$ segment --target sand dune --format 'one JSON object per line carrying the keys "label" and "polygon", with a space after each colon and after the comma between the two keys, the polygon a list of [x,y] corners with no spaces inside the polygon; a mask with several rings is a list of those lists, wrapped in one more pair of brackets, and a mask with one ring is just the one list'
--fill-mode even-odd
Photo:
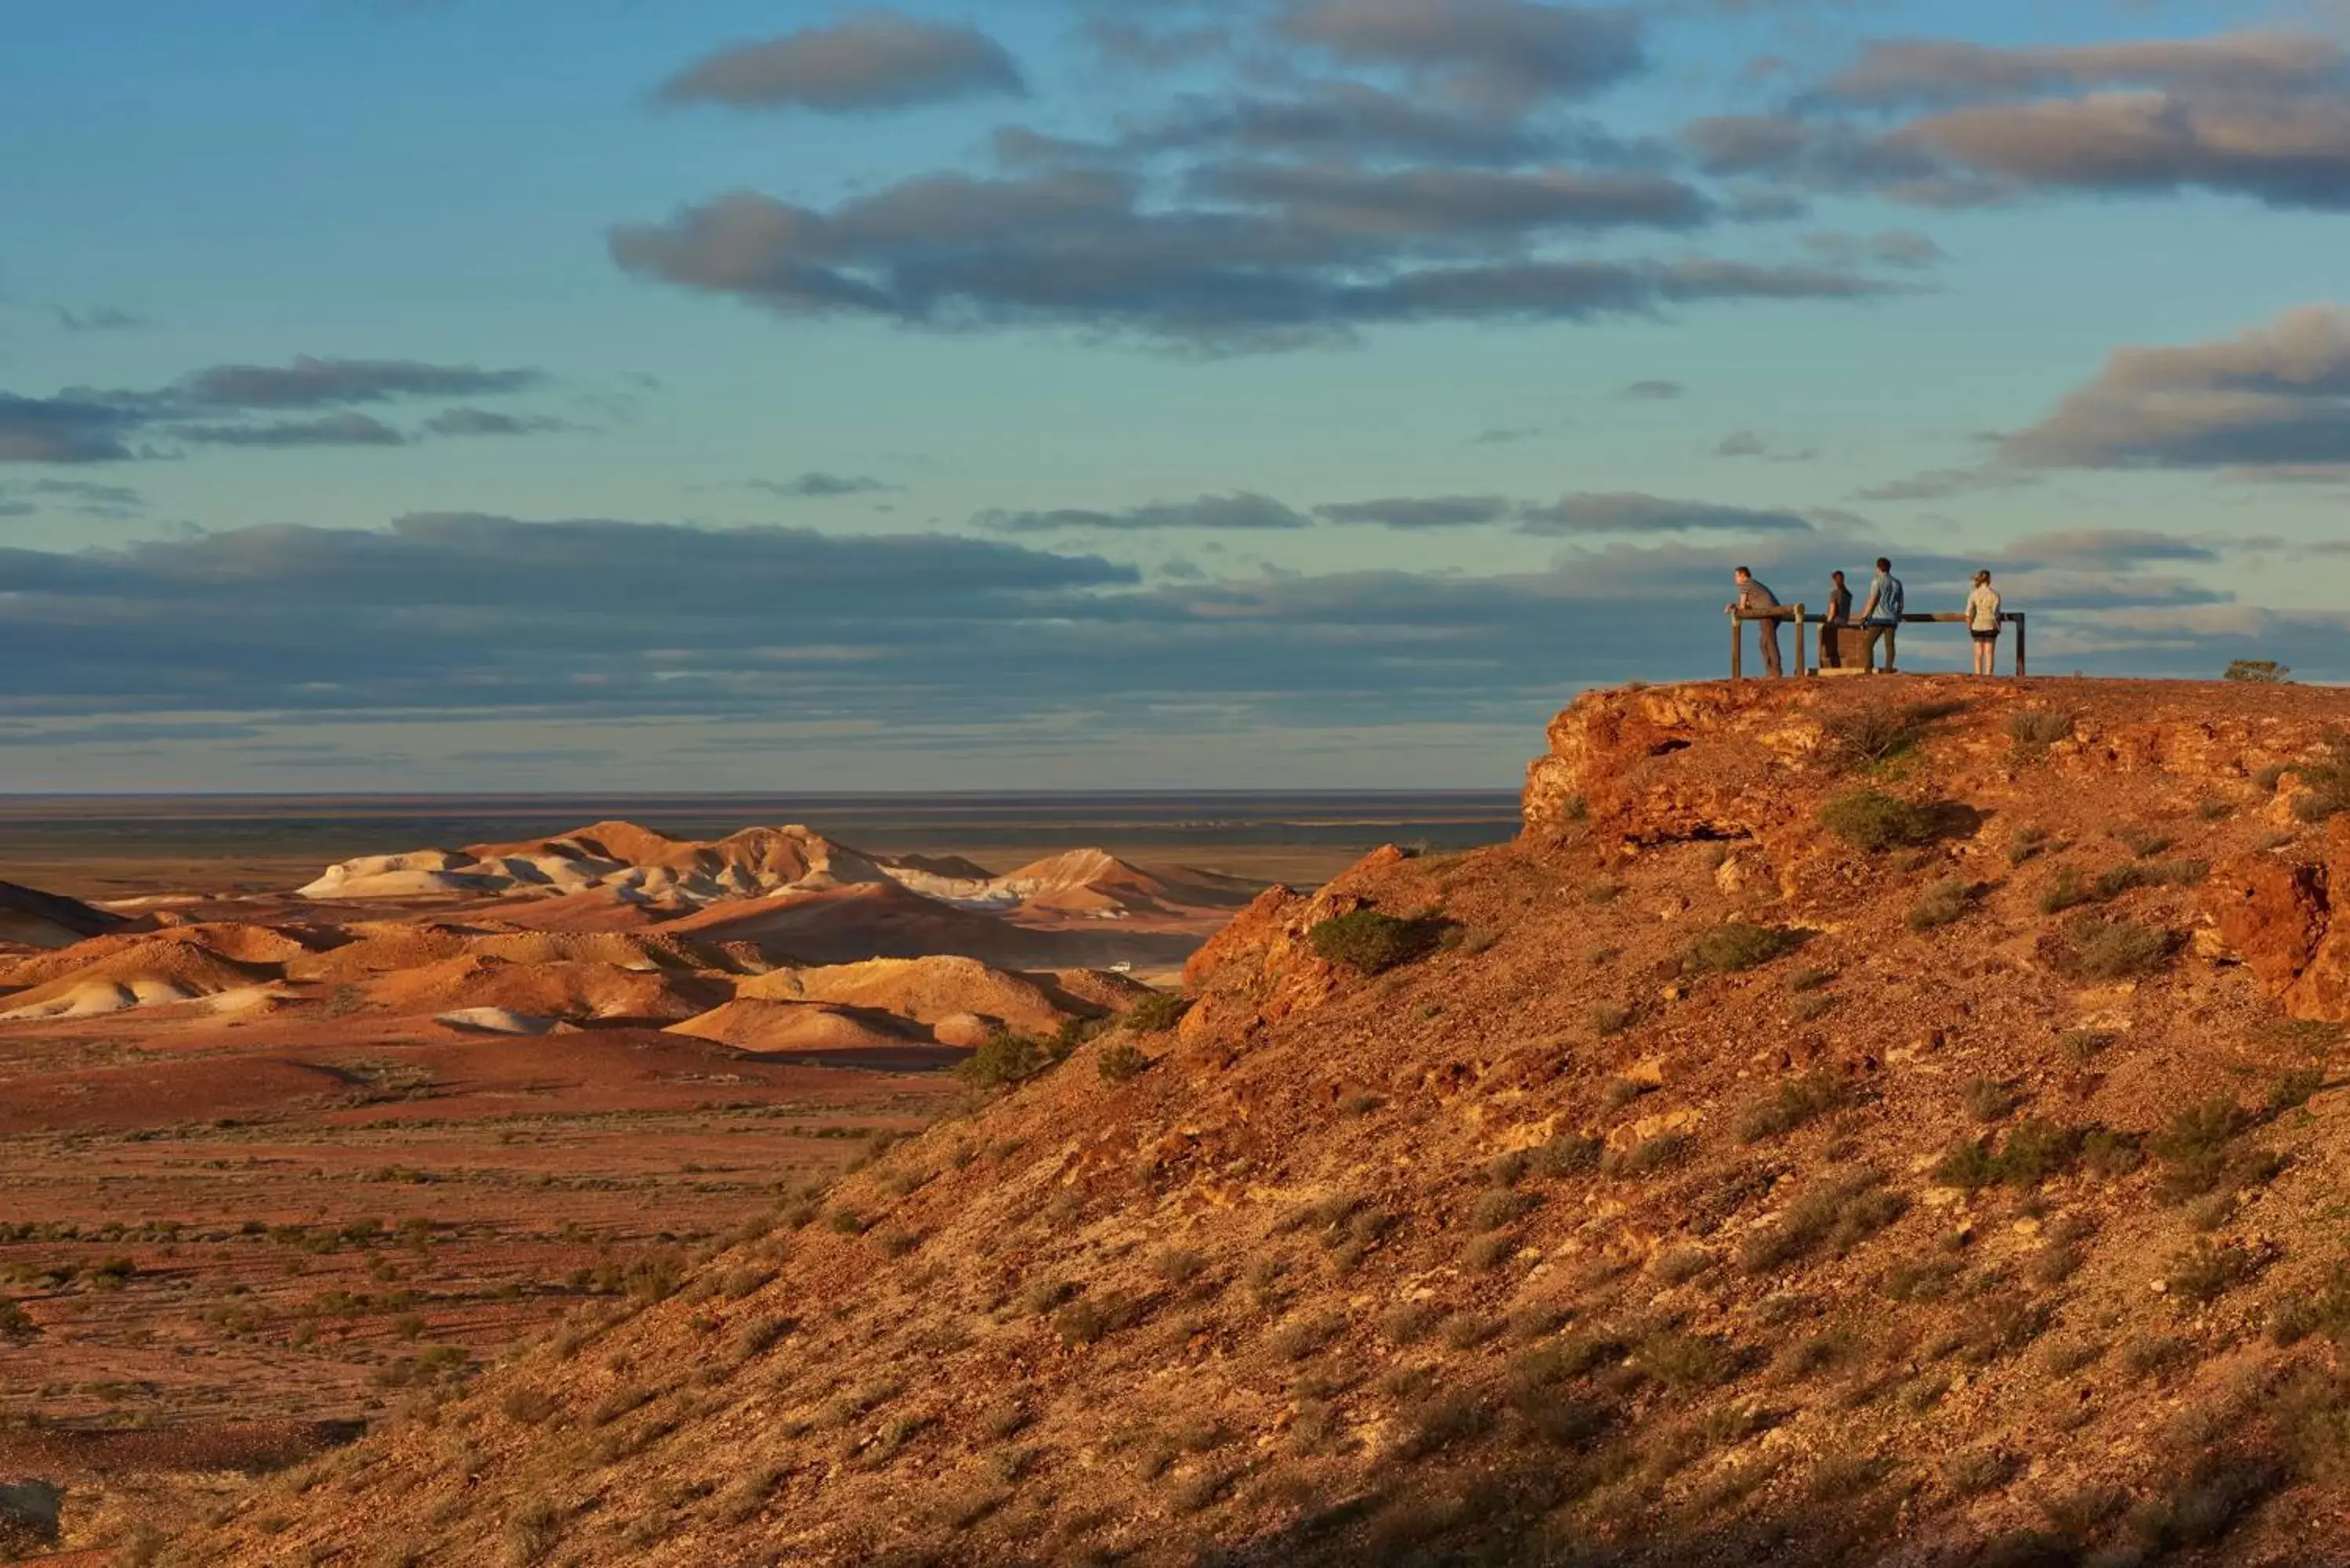
{"label": "sand dune", "polygon": [[124,919],[75,900],[11,883],[0,882],[0,941],[40,948],[62,948],[127,924]]}

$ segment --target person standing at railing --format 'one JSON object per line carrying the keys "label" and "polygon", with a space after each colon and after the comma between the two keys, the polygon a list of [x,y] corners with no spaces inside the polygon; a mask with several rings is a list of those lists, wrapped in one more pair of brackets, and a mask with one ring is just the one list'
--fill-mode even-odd
{"label": "person standing at railing", "polygon": [[1843,630],[1850,625],[1853,597],[1842,570],[1834,570],[1831,575],[1825,619],[1820,633],[1820,663],[1823,668],[1842,668],[1844,659]]}
{"label": "person standing at railing", "polygon": [[1893,576],[1890,559],[1878,557],[1862,617],[1865,667],[1871,672],[1877,671],[1876,647],[1881,639],[1885,649],[1884,673],[1896,673],[1898,629],[1905,610],[1905,593],[1900,580]]}
{"label": "person standing at railing", "polygon": [[1991,584],[1991,573],[1981,569],[1974,575],[1973,587],[1967,601],[1965,614],[1973,646],[1973,675],[1986,677],[1995,674],[1997,644],[2002,624],[2002,600]]}
{"label": "person standing at railing", "polygon": [[[1738,589],[1738,597],[1725,610],[1733,615],[1754,616],[1762,612],[1776,611],[1782,607],[1772,590],[1754,577],[1750,567],[1741,565],[1734,569],[1733,578]],[[1778,620],[1774,618],[1757,619],[1758,637],[1767,672],[1772,678],[1783,675]]]}

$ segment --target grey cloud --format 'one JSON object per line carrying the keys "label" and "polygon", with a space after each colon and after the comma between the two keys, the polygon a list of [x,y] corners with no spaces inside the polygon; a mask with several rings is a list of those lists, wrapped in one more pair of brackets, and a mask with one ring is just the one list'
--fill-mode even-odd
{"label": "grey cloud", "polygon": [[1119,532],[1195,529],[1260,531],[1297,529],[1311,526],[1310,519],[1270,497],[1247,491],[1223,495],[1205,495],[1190,502],[1151,504],[1115,512],[1073,509],[1045,511],[987,511],[973,517],[974,524],[996,532],[1025,534],[1085,530]]}
{"label": "grey cloud", "polygon": [[123,308],[109,306],[99,306],[84,309],[60,307],[54,312],[57,324],[68,331],[78,332],[135,330],[150,325],[145,318]]}
{"label": "grey cloud", "polygon": [[1856,64],[1817,88],[1816,98],[1878,109],[2033,97],[2061,88],[2132,85],[2242,94],[2286,93],[2350,84],[2350,56],[2338,40],[2320,35],[2248,32],[2201,38],[2012,49],[1951,40],[1895,39],[1871,43]]}
{"label": "grey cloud", "polygon": [[1524,513],[1520,531],[1538,535],[1690,531],[1760,534],[1811,532],[1812,523],[1795,513],[1669,499],[1637,493],[1582,493],[1569,494],[1548,505],[1530,508]]}
{"label": "grey cloud", "polygon": [[2179,348],[2126,348],[2116,352],[2097,379],[2066,397],[2046,419],[2006,439],[2001,455],[2022,467],[2099,469],[2136,468],[2283,470],[2350,462],[2350,310],[2333,306],[2310,306],[2287,312],[2272,323],[2227,339]]}
{"label": "grey cloud", "polygon": [[0,462],[69,464],[126,460],[133,455],[124,438],[138,422],[136,416],[109,404],[70,397],[40,400],[0,392]]}
{"label": "grey cloud", "polygon": [[[59,509],[77,515],[119,520],[136,516],[144,511],[145,501],[141,493],[132,487],[71,480],[42,479],[11,484],[0,483],[0,496],[8,497],[4,504],[11,515],[22,515],[44,509]],[[29,496],[34,500],[16,499]]]}
{"label": "grey cloud", "polygon": [[424,421],[422,428],[432,434],[447,437],[493,436],[515,436],[565,431],[577,428],[564,421],[548,417],[523,416],[470,407],[449,409]]}
{"label": "grey cloud", "polygon": [[1726,459],[1753,459],[1782,462],[1798,462],[1813,461],[1819,455],[1816,448],[1792,448],[1782,445],[1775,438],[1750,429],[1741,429],[1725,435],[1713,449],[1714,456]]}
{"label": "grey cloud", "polygon": [[2117,570],[2147,562],[2209,563],[2219,559],[2218,552],[2203,543],[2147,530],[2102,529],[2073,529],[2039,534],[2012,540],[2002,554],[2009,560]]}
{"label": "grey cloud", "polygon": [[1829,232],[1805,236],[1804,245],[1814,254],[1833,263],[1848,265],[1867,264],[1891,267],[1918,269],[1929,268],[1947,259],[1945,252],[1930,237],[1911,230],[1893,230],[1867,235]]}
{"label": "grey cloud", "polygon": [[715,103],[741,109],[793,107],[833,114],[884,110],[1026,91],[1019,67],[999,43],[972,26],[927,21],[889,9],[858,12],[831,26],[806,28],[780,37],[723,48],[672,77],[659,88],[658,99],[669,104]]}
{"label": "grey cloud", "polygon": [[782,497],[816,499],[900,492],[903,487],[866,476],[841,476],[819,471],[809,471],[792,480],[781,481],[760,479],[748,482],[750,486]]}
{"label": "grey cloud", "polygon": [[1989,465],[1968,468],[1947,468],[1927,471],[1856,492],[1853,499],[1870,502],[1908,503],[1941,500],[1963,493],[2024,488],[2040,483],[2037,476]]}
{"label": "grey cloud", "polygon": [[11,517],[30,515],[38,509],[31,503],[0,498],[0,517]]}
{"label": "grey cloud", "polygon": [[1386,171],[1261,163],[1212,166],[1193,172],[1192,188],[1209,197],[1282,209],[1304,231],[1352,238],[1533,234],[1553,230],[1597,230],[1627,226],[1689,230],[1710,220],[1711,204],[1694,188],[1663,175],[1593,173],[1561,170],[1507,172],[1434,168]]}
{"label": "grey cloud", "polygon": [[1315,513],[1328,522],[1344,524],[1373,524],[1404,531],[1482,524],[1509,520],[1520,514],[1519,505],[1504,497],[1489,495],[1419,498],[1390,498],[1317,506]]}
{"label": "grey cloud", "polygon": [[1649,379],[1633,382],[1624,389],[1621,395],[1626,400],[1639,401],[1656,401],[1677,400],[1685,396],[1686,389],[1681,382],[1665,379]]}
{"label": "grey cloud", "polygon": [[2350,211],[2350,95],[2297,99],[2248,98],[2200,103],[2149,91],[2032,103],[1959,109],[1918,121],[1893,134],[1893,145],[1928,149],[1971,172],[2031,187],[2056,187],[2095,192],[2173,192],[2190,187],[2240,193],[2275,206]]}
{"label": "grey cloud", "polygon": [[1507,166],[1560,154],[1608,162],[1629,158],[1633,151],[1595,128],[1538,129],[1518,114],[1482,112],[1419,100],[1362,82],[1340,79],[1313,83],[1286,97],[1186,94],[1165,117],[1121,139],[1120,150],[1144,153],[1229,147],[1254,151],[1351,160],[1382,156],[1423,158],[1457,165]]}
{"label": "grey cloud", "polygon": [[130,395],[146,400],[251,410],[282,410],[382,401],[409,397],[499,394],[527,390],[544,381],[544,373],[531,369],[487,369],[469,365],[444,365],[409,360],[362,360],[303,356],[283,367],[244,364],[223,364],[191,373],[166,393]]}
{"label": "grey cloud", "polygon": [[1516,235],[1490,236],[1503,254],[1461,265],[1419,263],[1413,253],[1432,236],[1366,235],[1317,225],[1286,210],[1143,209],[1134,178],[1107,170],[1062,170],[1031,178],[992,181],[947,174],[907,181],[825,213],[742,192],[681,211],[665,223],[621,225],[610,234],[611,254],[623,268],[685,287],[729,295],[790,315],[864,315],[944,330],[1054,326],[1129,335],[1200,350],[1269,349],[1345,337],[1367,326],[1435,320],[1570,320],[1657,314],[1671,305],[1729,299],[1866,299],[1898,291],[1882,280],[1846,269],[1709,259],[1558,261],[1517,255]]}
{"label": "grey cloud", "polygon": [[1493,426],[1486,429],[1472,439],[1471,444],[1483,445],[1508,444],[1533,438],[1544,433],[1541,426]]}
{"label": "grey cloud", "polygon": [[1532,3],[1528,0],[1294,0],[1282,17],[1283,29],[1292,37],[1353,64],[1397,67],[1417,77],[1440,81],[1466,100],[1505,104],[1586,96],[1640,73],[1647,66],[1640,19],[1635,11]]}
{"label": "grey cloud", "polygon": [[408,439],[399,431],[372,417],[354,410],[342,410],[308,420],[234,425],[185,425],[173,427],[171,433],[179,439],[201,445],[265,448],[403,446]]}

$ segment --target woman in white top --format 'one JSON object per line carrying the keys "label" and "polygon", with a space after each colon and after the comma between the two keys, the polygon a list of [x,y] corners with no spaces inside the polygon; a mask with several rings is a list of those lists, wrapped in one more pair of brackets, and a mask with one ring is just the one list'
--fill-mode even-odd
{"label": "woman in white top", "polygon": [[1974,576],[1972,590],[1967,601],[1965,612],[1973,645],[1973,674],[1985,677],[1995,674],[1996,649],[2001,627],[2002,597],[1991,586],[1991,573],[1980,569]]}

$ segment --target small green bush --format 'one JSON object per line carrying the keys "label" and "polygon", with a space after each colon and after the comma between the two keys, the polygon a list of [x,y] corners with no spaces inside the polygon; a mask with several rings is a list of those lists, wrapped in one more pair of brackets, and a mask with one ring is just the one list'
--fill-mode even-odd
{"label": "small green bush", "polygon": [[1772,1272],[1825,1247],[1840,1257],[1899,1218],[1908,1206],[1901,1195],[1884,1189],[1881,1178],[1874,1171],[1856,1170],[1831,1177],[1802,1194],[1777,1223],[1750,1232],[1742,1249],[1741,1264],[1748,1274]]}
{"label": "small green bush", "polygon": [[1741,1142],[1751,1144],[1789,1133],[1814,1119],[1842,1107],[1849,1098],[1843,1084],[1822,1074],[1811,1074],[1783,1081],[1773,1092],[1745,1106],[1737,1116],[1734,1130]]}
{"label": "small green bush", "polygon": [[1121,1040],[1110,1043],[1102,1049],[1097,1059],[1097,1071],[1102,1079],[1112,1084],[1123,1084],[1139,1075],[1150,1065],[1150,1059],[1130,1042]]}
{"label": "small green bush", "polygon": [[1740,1358],[1727,1343],[1711,1336],[1673,1331],[1661,1331],[1646,1336],[1637,1346],[1634,1361],[1643,1372],[1672,1387],[1690,1389],[1714,1387],[1737,1376]]}
{"label": "small green bush", "polygon": [[2008,858],[2011,867],[2020,867],[2043,853],[2052,841],[2053,836],[2046,828],[2036,826],[2026,826],[2018,829],[2010,840]]}
{"label": "small green bush", "polygon": [[2082,981],[2113,981],[2142,975],[2160,968],[2170,957],[2173,943],[2168,934],[2128,920],[2085,915],[2068,922],[2059,955],[2060,966],[2068,976]]}
{"label": "small green bush", "polygon": [[1326,961],[1350,968],[1366,976],[1377,975],[1425,956],[1435,945],[1436,933],[1431,922],[1404,919],[1365,909],[1323,920],[1311,927],[1307,936],[1316,953]]}
{"label": "small green bush", "polygon": [[1590,1174],[1600,1168],[1605,1147],[1601,1139],[1570,1133],[1558,1135],[1534,1151],[1534,1167],[1542,1175],[1552,1178],[1565,1178]]}
{"label": "small green bush", "polygon": [[1680,1163],[1694,1150],[1696,1140],[1691,1135],[1668,1131],[1619,1150],[1607,1150],[1601,1161],[1601,1171],[1611,1178],[1636,1179],[1654,1174]]}
{"label": "small green bush", "polygon": [[2206,1304],[2258,1272],[2260,1260],[2247,1249],[2238,1244],[2218,1244],[2199,1238],[2172,1256],[2164,1277],[2168,1293],[2174,1299],[2199,1305]]}
{"label": "small green bush", "polygon": [[1877,766],[1909,749],[1920,738],[1919,718],[1911,711],[1872,704],[1838,712],[1823,721],[1823,753],[1829,765],[1842,771],[1856,771]]}
{"label": "small green bush", "polygon": [[995,1030],[955,1071],[974,1086],[990,1089],[1011,1086],[1036,1075],[1053,1064],[1053,1058],[1043,1044],[1032,1038],[1008,1031]]}
{"label": "small green bush", "polygon": [[2293,767],[2303,792],[2293,799],[2293,814],[2304,823],[2318,824],[2350,809],[2350,737],[2335,731],[2325,735],[2319,756]]}
{"label": "small green bush", "polygon": [[2283,682],[2291,672],[2290,668],[2275,660],[2241,659],[2230,661],[2223,675],[2225,680],[2245,683],[2274,684]]}
{"label": "small green bush", "polygon": [[1930,814],[1916,805],[1877,790],[1865,788],[1847,793],[1824,805],[1818,815],[1819,823],[1828,832],[1856,849],[1877,854],[1896,847],[1923,844],[1933,838],[1934,826]]}
{"label": "small green bush", "polygon": [[2005,730],[2015,750],[2031,755],[2043,752],[2049,747],[2072,738],[2075,729],[2075,717],[2070,712],[2055,709],[2036,708],[2012,710],[2005,719]]}
{"label": "small green bush", "polygon": [[1960,1139],[1936,1164],[1930,1175],[1938,1185],[1970,1189],[2000,1184],[2028,1189],[2077,1164],[2091,1136],[2089,1130],[2066,1127],[2029,1116],[2011,1129],[2003,1146],[1994,1149],[1995,1134],[1978,1139]]}
{"label": "small green bush", "polygon": [[1190,1002],[1178,992],[1154,992],[1132,1004],[1125,1015],[1125,1022],[1137,1032],[1148,1033],[1163,1033],[1175,1027],[1190,1006]]}
{"label": "small green bush", "polygon": [[1730,972],[1759,967],[1794,950],[1804,940],[1801,933],[1781,928],[1765,927],[1742,922],[1730,922],[1706,931],[1691,943],[1682,958],[1684,970],[1711,972]]}
{"label": "small green bush", "polygon": [[1923,931],[1954,924],[1965,915],[1971,902],[1971,890],[1964,879],[1953,877],[1938,882],[1927,889],[1907,913],[1906,922],[1911,930]]}
{"label": "small green bush", "polygon": [[1991,1123],[2004,1119],[2016,1106],[2016,1093],[2007,1083],[1978,1075],[1969,1080],[1961,1088],[1961,1103],[1970,1118],[1981,1123]]}

